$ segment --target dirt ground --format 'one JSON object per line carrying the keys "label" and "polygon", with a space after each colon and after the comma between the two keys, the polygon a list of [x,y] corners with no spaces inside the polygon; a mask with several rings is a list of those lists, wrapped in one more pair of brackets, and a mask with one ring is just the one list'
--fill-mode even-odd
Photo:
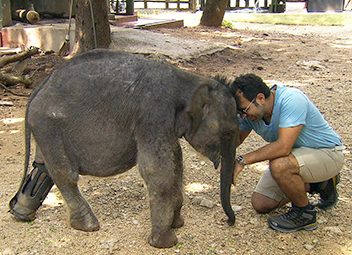
{"label": "dirt ground", "polygon": [[[65,206],[57,189],[53,188],[48,198],[38,212],[36,221],[29,223],[16,222],[8,212],[8,202],[17,190],[23,171],[24,148],[23,141],[23,119],[27,98],[14,96],[4,90],[0,91],[0,100],[13,102],[13,106],[0,106],[0,169],[2,178],[0,180],[0,254],[6,255],[19,254],[23,255],[46,254],[308,254],[352,254],[352,170],[351,152],[352,144],[351,120],[352,104],[352,29],[333,27],[303,27],[256,25],[242,25],[235,29],[186,28],[174,30],[163,29],[155,32],[165,33],[179,37],[225,43],[230,46],[223,51],[182,62],[173,63],[184,69],[203,75],[225,74],[229,77],[234,77],[242,73],[253,72],[261,76],[270,84],[280,81],[303,90],[319,108],[326,118],[342,137],[346,147],[345,153],[346,161],[341,174],[341,182],[338,187],[339,201],[336,207],[327,211],[318,211],[318,229],[314,231],[304,231],[288,234],[278,233],[268,228],[267,221],[268,215],[258,215],[251,207],[250,196],[267,162],[249,166],[239,178],[238,182],[232,193],[232,204],[237,214],[235,227],[228,227],[220,204],[219,193],[219,172],[213,168],[211,163],[193,150],[186,142],[182,141],[184,156],[184,183],[185,189],[183,213],[186,225],[176,231],[179,241],[177,245],[169,249],[155,249],[148,245],[146,240],[150,230],[148,194],[136,167],[124,174],[108,178],[82,177],[80,181],[81,191],[91,205],[100,221],[101,227],[99,231],[91,233],[80,232],[69,227],[66,218]],[[29,73],[36,69],[35,77],[38,81],[50,73],[57,60],[52,54],[31,59]],[[240,154],[263,145],[262,140],[253,134],[238,150]],[[32,90],[17,86],[14,91],[29,94]],[[278,211],[283,212],[287,207]]]}

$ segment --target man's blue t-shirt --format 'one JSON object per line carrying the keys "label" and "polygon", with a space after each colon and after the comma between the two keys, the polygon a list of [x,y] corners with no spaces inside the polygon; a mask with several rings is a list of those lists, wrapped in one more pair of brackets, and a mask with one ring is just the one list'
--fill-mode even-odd
{"label": "man's blue t-shirt", "polygon": [[277,85],[274,106],[271,121],[268,125],[262,120],[256,121],[252,121],[247,118],[240,118],[240,130],[247,131],[253,130],[262,137],[265,141],[270,142],[276,141],[278,138],[278,132],[279,128],[286,128],[300,125],[304,125],[293,147],[296,148],[300,147],[321,148],[331,148],[337,146],[342,145],[341,139],[337,133],[332,129],[317,108],[308,98],[303,92],[295,88],[292,88],[281,85]]}

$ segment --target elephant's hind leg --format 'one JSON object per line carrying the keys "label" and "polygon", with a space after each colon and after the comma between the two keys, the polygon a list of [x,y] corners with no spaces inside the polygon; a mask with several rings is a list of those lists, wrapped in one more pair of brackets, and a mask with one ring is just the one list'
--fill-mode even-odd
{"label": "elephant's hind leg", "polygon": [[[68,180],[60,174],[60,172],[54,170],[52,178],[60,191],[67,205],[68,209],[69,219],[71,227],[75,229],[89,232],[99,230],[99,223],[97,219],[92,210],[87,202],[83,197],[80,192],[78,187],[77,182],[70,182],[73,180]],[[60,171],[67,171],[62,167],[60,167]]]}
{"label": "elephant's hind leg", "polygon": [[80,192],[77,184],[78,180],[78,172],[77,167],[72,164],[65,153],[64,147],[59,139],[52,139],[50,143],[41,143],[40,145],[49,174],[61,193],[67,205],[68,209],[70,224],[74,229],[85,231],[95,231],[99,229],[99,223],[89,205]]}
{"label": "elephant's hind leg", "polygon": [[[64,197],[66,202],[68,206],[69,216],[70,225],[75,229],[90,232],[99,230],[100,226],[98,220],[87,202],[82,196],[77,186],[78,185],[67,185],[62,189],[66,190],[61,192]],[[72,186],[69,189],[68,186]]]}

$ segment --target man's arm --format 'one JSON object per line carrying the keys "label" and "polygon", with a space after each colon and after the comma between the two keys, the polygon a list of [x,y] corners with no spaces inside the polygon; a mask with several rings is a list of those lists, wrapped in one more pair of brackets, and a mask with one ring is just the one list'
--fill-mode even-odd
{"label": "man's arm", "polygon": [[244,160],[245,164],[251,164],[262,161],[275,159],[281,157],[288,156],[292,150],[292,148],[298,137],[304,125],[298,125],[298,126],[286,128],[279,128],[279,135],[277,140],[260,148],[259,149],[244,155]]}

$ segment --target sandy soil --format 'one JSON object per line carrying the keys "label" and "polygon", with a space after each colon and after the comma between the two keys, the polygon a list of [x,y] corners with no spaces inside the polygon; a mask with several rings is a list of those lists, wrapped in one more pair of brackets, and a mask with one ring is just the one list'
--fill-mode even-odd
{"label": "sandy soil", "polygon": [[[219,172],[213,169],[212,164],[193,150],[186,142],[182,142],[185,171],[184,177],[185,197],[183,212],[185,219],[185,226],[176,231],[180,243],[169,249],[154,249],[145,242],[150,230],[148,197],[144,183],[136,167],[124,174],[108,178],[82,177],[80,181],[81,191],[91,205],[100,221],[101,227],[100,231],[92,233],[79,232],[69,227],[66,218],[65,206],[57,189],[53,189],[48,198],[38,212],[36,221],[29,223],[16,222],[8,212],[8,202],[17,190],[21,178],[24,154],[23,141],[23,121],[26,99],[14,96],[7,92],[0,91],[0,100],[13,102],[13,106],[0,106],[0,170],[2,174],[0,181],[0,254],[6,255],[15,254],[28,255],[33,254],[314,254],[352,254],[352,205],[351,201],[352,193],[351,151],[352,145],[351,119],[352,105],[352,28],[275,26],[257,25],[242,25],[236,30],[222,29],[186,28],[175,30],[160,30],[155,32],[171,34],[178,37],[225,43],[230,47],[220,52],[177,63],[182,68],[203,75],[225,74],[230,77],[249,72],[253,72],[261,76],[269,83],[280,81],[299,88],[306,92],[324,114],[326,118],[342,137],[346,146],[346,162],[341,175],[341,182],[338,188],[340,196],[336,207],[327,211],[320,211],[318,215],[319,228],[311,232],[305,231],[289,234],[278,233],[268,228],[267,223],[268,215],[257,215],[251,207],[250,200],[252,191],[266,166],[266,162],[250,166],[240,177],[232,196],[232,204],[237,213],[237,220],[234,227],[228,227],[224,221],[225,217],[220,205],[219,192]],[[38,81],[50,73],[57,59],[50,55],[35,58],[27,65],[31,67],[29,73],[38,68],[35,76]],[[263,142],[254,134],[237,150],[241,153],[262,146]],[[28,93],[32,90],[19,86],[15,90],[22,93]]]}

